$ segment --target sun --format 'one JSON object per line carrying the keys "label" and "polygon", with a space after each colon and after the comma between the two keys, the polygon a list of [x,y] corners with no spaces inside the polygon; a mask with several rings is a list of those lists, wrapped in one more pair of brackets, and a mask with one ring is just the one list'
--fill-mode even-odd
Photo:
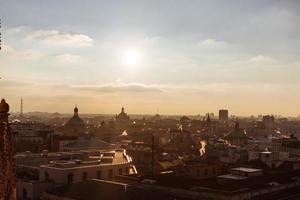
{"label": "sun", "polygon": [[129,66],[135,66],[140,64],[140,62],[141,58],[139,53],[137,51],[133,50],[129,50],[125,52],[122,59],[122,64]]}

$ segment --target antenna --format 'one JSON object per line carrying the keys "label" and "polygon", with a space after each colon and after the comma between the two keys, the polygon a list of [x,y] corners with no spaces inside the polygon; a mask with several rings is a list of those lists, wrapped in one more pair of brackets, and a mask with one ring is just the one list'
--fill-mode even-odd
{"label": "antenna", "polygon": [[23,97],[21,97],[20,111],[20,115],[23,116]]}

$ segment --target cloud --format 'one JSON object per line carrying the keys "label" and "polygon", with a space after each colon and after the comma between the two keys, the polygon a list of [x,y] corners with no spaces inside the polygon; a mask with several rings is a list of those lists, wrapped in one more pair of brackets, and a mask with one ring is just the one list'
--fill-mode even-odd
{"label": "cloud", "polygon": [[275,58],[267,56],[262,55],[259,55],[255,56],[249,59],[248,61],[249,63],[262,64],[268,64],[273,63],[277,60]]}
{"label": "cloud", "polygon": [[61,54],[54,57],[55,60],[61,63],[68,64],[78,64],[82,62],[82,58],[81,56],[67,53],[63,54]]}
{"label": "cloud", "polygon": [[32,82],[19,80],[11,79],[6,79],[5,77],[1,77],[0,84],[0,89],[3,88],[1,89],[8,88],[6,89],[14,88],[25,87],[34,85],[34,83]]}
{"label": "cloud", "polygon": [[3,45],[3,49],[2,49],[5,56],[6,57],[8,57],[14,59],[19,58],[17,59],[32,60],[37,60],[45,56],[43,53],[37,50],[33,49],[15,49],[14,47],[7,45]]}
{"label": "cloud", "polygon": [[112,83],[114,84],[95,85],[77,85],[71,86],[71,88],[76,89],[88,91],[100,92],[107,93],[126,92],[142,93],[145,92],[162,92],[162,90],[158,87],[156,87],[151,85],[147,85],[138,83],[131,83],[127,84],[123,83],[117,83],[119,84]]}
{"label": "cloud", "polygon": [[17,58],[21,58],[19,57],[30,60],[34,60],[42,58],[45,55],[39,51],[32,49],[24,49],[26,50],[21,50],[17,52],[16,53]]}
{"label": "cloud", "polygon": [[278,66],[280,64],[284,64],[275,58],[270,56],[261,55],[257,55],[252,57],[251,57],[247,59],[234,61],[230,63],[230,65],[235,66],[254,66],[261,67],[262,65],[265,66]]}
{"label": "cloud", "polygon": [[32,33],[29,39],[34,39],[38,40],[42,43],[48,45],[64,46],[73,47],[80,47],[91,46],[94,40],[87,35],[63,32],[56,30],[40,30]]}
{"label": "cloud", "polygon": [[204,40],[197,44],[199,48],[200,47],[202,48],[217,49],[221,49],[227,46],[229,44],[226,42],[222,41],[218,41],[214,39],[209,38],[209,39]]}

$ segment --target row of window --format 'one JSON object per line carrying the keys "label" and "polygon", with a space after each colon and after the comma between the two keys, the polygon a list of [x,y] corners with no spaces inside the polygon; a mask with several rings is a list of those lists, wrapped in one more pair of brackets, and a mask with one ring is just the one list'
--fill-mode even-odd
{"label": "row of window", "polygon": [[[206,167],[204,170],[204,176],[207,176],[208,174],[208,170]],[[215,175],[216,173],[216,169],[214,168],[212,168],[212,174]],[[198,169],[197,170],[197,176],[201,176],[200,171],[202,170]]]}
{"label": "row of window", "polygon": [[[72,183],[73,181],[73,173],[69,173],[67,176],[68,183]],[[114,169],[109,169],[108,174],[108,179],[112,179],[114,175],[113,170]],[[88,173],[86,172],[82,172],[82,181],[86,181],[88,178]],[[100,179],[104,178],[102,176],[102,170],[98,170],[97,173],[96,179]],[[118,175],[122,175],[123,173],[123,168],[119,168],[118,173]],[[125,170],[127,171],[126,174],[127,172],[128,174],[128,169],[127,166]]]}

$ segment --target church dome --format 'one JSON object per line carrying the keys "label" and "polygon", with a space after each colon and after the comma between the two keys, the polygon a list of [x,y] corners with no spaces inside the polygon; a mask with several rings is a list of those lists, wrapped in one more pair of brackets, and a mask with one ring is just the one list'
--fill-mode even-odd
{"label": "church dome", "polygon": [[116,116],[116,120],[120,122],[125,122],[129,121],[129,117],[125,111],[124,107],[122,107],[121,112],[122,113],[120,113]]}
{"label": "church dome", "polygon": [[240,129],[239,127],[239,123],[237,122],[236,122],[234,130],[233,130],[230,132],[229,133],[226,137],[228,139],[234,138],[239,139],[237,138],[242,139],[247,138],[247,136],[245,130]]}
{"label": "church dome", "polygon": [[74,114],[72,118],[69,119],[65,126],[66,128],[73,129],[79,131],[84,129],[85,127],[84,121],[80,118],[78,114],[78,109],[76,105],[74,109]]}

